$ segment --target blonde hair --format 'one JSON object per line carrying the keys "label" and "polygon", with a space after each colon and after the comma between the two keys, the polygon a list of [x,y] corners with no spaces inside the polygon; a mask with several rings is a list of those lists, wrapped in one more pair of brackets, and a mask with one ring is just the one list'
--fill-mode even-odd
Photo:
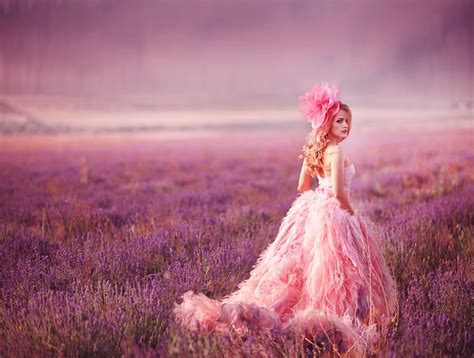
{"label": "blonde hair", "polygon": [[[310,132],[306,139],[306,143],[303,147],[302,152],[299,156],[300,159],[305,157],[306,161],[306,172],[313,177],[317,174],[322,178],[324,175],[324,165],[323,160],[324,156],[324,152],[329,142],[328,135],[334,118],[338,112],[334,113],[329,112],[325,115],[330,117],[324,125]],[[352,126],[352,114],[349,106],[339,100],[340,110],[344,110],[348,112],[349,116],[349,123],[348,136]]]}

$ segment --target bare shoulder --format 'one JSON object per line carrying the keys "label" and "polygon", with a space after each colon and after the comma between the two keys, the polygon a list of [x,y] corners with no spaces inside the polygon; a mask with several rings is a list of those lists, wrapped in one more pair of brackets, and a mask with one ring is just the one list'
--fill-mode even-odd
{"label": "bare shoulder", "polygon": [[343,152],[342,147],[338,144],[331,144],[326,147],[325,152],[326,155],[329,155],[337,153],[342,154]]}

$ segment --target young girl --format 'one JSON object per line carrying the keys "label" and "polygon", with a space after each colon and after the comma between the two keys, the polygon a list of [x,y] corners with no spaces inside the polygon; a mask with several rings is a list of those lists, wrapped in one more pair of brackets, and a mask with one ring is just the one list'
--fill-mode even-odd
{"label": "young girl", "polygon": [[[378,350],[396,308],[396,293],[393,280],[374,236],[369,232],[366,221],[350,204],[351,183],[356,171],[354,163],[346,156],[339,143],[348,137],[351,130],[352,118],[350,108],[339,100],[339,92],[336,86],[323,82],[299,98],[301,111],[313,128],[303,149],[303,161],[298,186],[299,195],[283,219],[277,237],[261,254],[253,268],[248,279],[240,283],[237,290],[220,300],[211,299],[201,293],[197,294],[192,291],[184,292],[182,304],[175,303],[174,313],[178,322],[190,329],[210,332],[225,333],[231,330],[243,334],[250,325],[264,329],[268,327],[301,332],[318,347],[326,347],[333,352],[342,352],[346,355],[364,355]],[[310,186],[311,180],[316,174],[320,183],[313,191]]]}

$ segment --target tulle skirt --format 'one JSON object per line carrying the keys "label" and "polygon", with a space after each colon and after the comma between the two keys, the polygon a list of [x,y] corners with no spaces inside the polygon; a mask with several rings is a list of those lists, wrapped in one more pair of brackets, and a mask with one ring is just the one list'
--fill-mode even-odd
{"label": "tulle skirt", "polygon": [[183,294],[181,304],[175,303],[174,314],[180,324],[192,330],[221,333],[235,332],[246,335],[248,327],[273,328],[284,331],[299,332],[312,339],[329,340],[331,345],[341,352],[351,352],[363,354],[377,349],[396,310],[396,292],[393,279],[382,255],[376,237],[368,227],[366,219],[359,214],[351,215],[341,207],[329,188],[320,187],[300,193],[283,219],[276,237],[260,255],[247,280],[241,282],[235,291],[219,300],[211,299],[203,294],[190,291]]}

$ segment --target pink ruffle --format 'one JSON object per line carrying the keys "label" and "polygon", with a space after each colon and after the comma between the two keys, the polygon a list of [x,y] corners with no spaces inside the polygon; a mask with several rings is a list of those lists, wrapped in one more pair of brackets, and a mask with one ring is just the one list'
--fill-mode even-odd
{"label": "pink ruffle", "polygon": [[267,327],[304,332],[313,336],[332,337],[339,345],[356,352],[366,352],[377,343],[379,333],[388,323],[395,310],[396,302],[396,293],[393,280],[375,239],[368,229],[366,221],[361,215],[352,216],[340,207],[329,188],[322,186],[305,192],[298,196],[282,221],[277,237],[262,253],[253,268],[248,279],[240,283],[236,290],[221,300],[210,299],[203,294],[189,291],[183,295],[183,302],[175,305],[174,312],[178,321],[188,329],[226,333],[232,328],[244,335],[248,326],[263,328]]}
{"label": "pink ruffle", "polygon": [[[301,112],[308,122],[311,122],[313,130],[322,126],[328,119],[328,118],[339,111],[340,105],[339,106],[340,94],[337,85],[330,85],[326,82],[322,82],[316,85],[310,90],[298,98],[300,110]],[[329,115],[326,114],[330,111]]]}

